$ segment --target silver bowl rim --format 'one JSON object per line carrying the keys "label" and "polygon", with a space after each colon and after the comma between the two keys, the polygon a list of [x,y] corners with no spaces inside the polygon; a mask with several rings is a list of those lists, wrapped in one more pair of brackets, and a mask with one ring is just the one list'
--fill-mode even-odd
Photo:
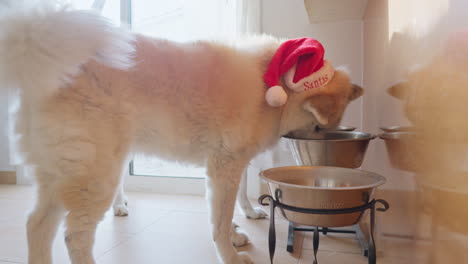
{"label": "silver bowl rim", "polygon": [[411,125],[396,125],[392,126],[388,126],[380,127],[380,129],[386,133],[401,132],[410,132],[415,130],[415,127]]}
{"label": "silver bowl rim", "polygon": [[[337,191],[356,190],[372,188],[375,188],[386,183],[387,181],[385,177],[377,173],[364,170],[349,168],[329,166],[283,166],[281,167],[276,167],[264,170],[259,173],[260,177],[266,181],[270,183],[302,189],[315,190],[326,190]],[[267,178],[264,174],[269,171],[277,169],[285,169],[288,168],[305,168],[303,169],[312,168],[330,168],[344,170],[350,170],[357,171],[355,170],[361,171],[374,176],[379,179],[375,183],[366,185],[355,186],[351,187],[325,187],[307,186],[288,183],[277,181]]]}
{"label": "silver bowl rim", "polygon": [[413,131],[400,131],[396,132],[386,132],[379,134],[379,138],[386,140],[396,140],[402,138],[399,136],[412,136],[417,135],[417,133]]}
{"label": "silver bowl rim", "polygon": [[364,137],[360,138],[355,138],[335,139],[313,139],[297,138],[289,136],[288,135],[289,133],[285,135],[281,136],[287,139],[304,141],[329,142],[338,142],[353,141],[357,141],[372,140],[376,138],[378,136],[373,134],[359,131],[327,131],[326,134],[357,134],[364,135]]}
{"label": "silver bowl rim", "polygon": [[357,127],[347,126],[340,125],[338,126],[334,129],[329,129],[331,130],[324,129],[324,131],[329,132],[327,131],[332,132],[342,132],[340,131],[348,132],[355,131]]}

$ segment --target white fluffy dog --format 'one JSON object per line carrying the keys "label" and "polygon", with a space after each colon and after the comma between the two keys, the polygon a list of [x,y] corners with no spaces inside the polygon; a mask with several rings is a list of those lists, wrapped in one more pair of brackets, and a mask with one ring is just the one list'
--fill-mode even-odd
{"label": "white fluffy dog", "polygon": [[182,44],[135,35],[113,27],[101,17],[90,13],[45,7],[25,9],[4,8],[0,13],[0,88],[12,88],[19,103],[11,107],[12,130],[19,162],[33,166],[38,188],[38,200],[27,222],[29,254],[29,264],[50,264],[52,242],[59,224],[65,216],[66,224],[66,244],[73,264],[94,264],[92,250],[97,224],[111,205],[121,181],[121,171],[130,153],[145,153],[171,160],[177,160],[207,166],[207,199],[209,204],[212,227],[212,236],[221,262],[230,264],[253,263],[248,256],[237,252],[231,239],[240,236],[231,226],[238,186],[245,167],[255,155],[274,145],[281,136],[293,130],[309,125],[333,126],[338,124],[348,102],[362,95],[362,89],[351,83],[346,73],[338,70],[327,86],[298,93],[287,90],[289,98],[282,107],[271,107],[265,101],[266,86],[263,80],[263,75],[280,42],[274,38],[262,37],[240,44],[222,44],[211,42],[201,42]]}

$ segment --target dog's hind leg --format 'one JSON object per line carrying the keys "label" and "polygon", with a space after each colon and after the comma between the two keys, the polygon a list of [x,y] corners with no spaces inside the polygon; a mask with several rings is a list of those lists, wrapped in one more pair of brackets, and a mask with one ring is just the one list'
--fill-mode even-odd
{"label": "dog's hind leg", "polygon": [[73,264],[94,264],[93,249],[96,229],[98,224],[102,219],[106,211],[111,207],[115,194],[120,182],[120,173],[122,164],[125,160],[119,155],[117,155],[105,147],[100,145],[96,146],[98,159],[86,170],[86,174],[80,175],[69,181],[65,185],[63,189],[63,198],[65,207],[68,211],[66,218],[66,223],[65,240],[68,250],[70,258]]}
{"label": "dog's hind leg", "polygon": [[[93,249],[97,225],[102,219],[105,213],[111,206],[121,179],[121,172],[129,148],[129,135],[126,130],[127,124],[124,119],[111,119],[106,116],[97,116],[88,122],[76,122],[67,126],[63,133],[55,136],[61,140],[48,144],[48,158],[51,167],[55,169],[59,183],[60,199],[67,214],[65,220],[65,241],[72,264],[94,264]],[[96,118],[97,122],[93,122]]]}
{"label": "dog's hind leg", "polygon": [[[28,254],[28,264],[52,264],[52,247],[53,241],[60,223],[63,218],[65,212],[57,197],[57,193],[52,182],[44,184],[39,184],[38,188],[37,201],[35,207],[29,216],[27,223],[27,233],[29,253]],[[45,173],[36,168],[36,173]],[[41,177],[41,174],[36,176]]]}
{"label": "dog's hind leg", "polygon": [[212,227],[212,234],[219,259],[225,264],[240,264],[253,263],[249,256],[244,254],[238,254],[233,245],[231,238],[233,213],[239,184],[243,172],[248,161],[248,159],[227,154],[212,155],[208,160],[207,167],[207,198],[209,205]]}
{"label": "dog's hind leg", "polygon": [[242,211],[247,218],[252,219],[261,219],[266,217],[267,213],[259,207],[254,208],[248,198],[247,193],[247,175],[246,171],[245,171],[242,176],[237,197],[237,202]]}
{"label": "dog's hind leg", "polygon": [[[90,182],[88,187],[83,187],[79,190],[73,190],[67,194],[67,200],[73,203],[66,218],[66,223],[65,240],[72,264],[94,264],[93,249],[97,225],[102,219],[105,213],[112,203],[114,194],[111,188],[114,186],[101,186],[106,183]],[[105,190],[101,192],[97,191],[101,188]]]}

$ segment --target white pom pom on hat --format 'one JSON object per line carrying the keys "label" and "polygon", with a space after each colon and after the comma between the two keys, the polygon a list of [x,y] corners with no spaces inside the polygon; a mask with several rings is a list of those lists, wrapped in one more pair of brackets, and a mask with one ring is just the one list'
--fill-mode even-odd
{"label": "white pom pom on hat", "polygon": [[277,107],[285,104],[287,100],[288,96],[287,94],[282,87],[277,85],[277,86],[270,87],[267,91],[265,97],[267,102],[270,106]]}
{"label": "white pom pom on hat", "polygon": [[281,44],[275,53],[264,75],[264,81],[269,87],[266,93],[265,98],[268,104],[273,107],[279,107],[286,103],[288,96],[287,92],[279,84],[280,77],[284,75],[284,80],[288,88],[296,92],[300,92],[311,89],[325,86],[332,78],[334,74],[334,69],[329,62],[324,60],[324,49],[321,43],[312,38],[301,38],[288,40]]}

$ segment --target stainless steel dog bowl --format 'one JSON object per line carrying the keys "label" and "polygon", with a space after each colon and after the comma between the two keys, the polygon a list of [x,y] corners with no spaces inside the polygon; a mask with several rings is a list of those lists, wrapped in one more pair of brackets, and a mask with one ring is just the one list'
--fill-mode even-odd
{"label": "stainless steel dog bowl", "polygon": [[353,131],[357,128],[348,126],[341,126],[341,125],[337,127],[332,129],[328,129],[325,131]]}
{"label": "stainless steel dog bowl", "polygon": [[395,168],[412,172],[423,172],[430,173],[434,171],[443,171],[452,170],[458,168],[467,168],[468,156],[468,150],[467,145],[468,139],[466,135],[450,133],[450,136],[438,137],[438,132],[428,131],[418,131],[414,130],[411,132],[398,132],[384,133],[378,136],[384,140],[390,160],[391,165]]}
{"label": "stainless steel dog bowl", "polygon": [[[375,188],[385,183],[385,178],[375,173],[355,169],[320,166],[288,166],[269,169],[261,172],[260,176],[267,181],[270,193],[272,197],[278,188],[281,193],[280,202],[284,204],[300,208],[319,209],[338,209],[358,207],[367,204],[372,198]],[[337,227],[350,226],[356,224],[360,218],[363,212],[329,215],[309,214],[277,209],[281,216],[297,225],[317,226],[326,227]]]}
{"label": "stainless steel dog bowl", "polygon": [[406,132],[413,131],[414,129],[414,127],[410,126],[389,126],[387,127],[380,127],[381,130],[385,132]]}
{"label": "stainless steel dog bowl", "polygon": [[295,130],[295,133],[309,133],[312,131],[318,132],[318,131],[322,132],[339,131],[353,131],[357,128],[349,126],[343,126],[341,125],[334,128],[319,128],[315,126],[314,127],[306,128]]}
{"label": "stainless steel dog bowl", "polygon": [[416,171],[418,165],[421,161],[420,159],[424,157],[424,155],[420,155],[418,148],[413,147],[415,146],[414,142],[416,134],[411,132],[392,132],[390,133],[384,133],[378,136],[384,140],[387,150],[391,165],[395,168],[407,171]]}
{"label": "stainless steel dog bowl", "polygon": [[332,166],[350,168],[357,168],[361,166],[370,140],[374,139],[376,136],[367,133],[351,131],[335,131],[319,133],[310,130],[308,131],[294,131],[283,137],[287,139],[294,158],[298,165],[309,166]]}

